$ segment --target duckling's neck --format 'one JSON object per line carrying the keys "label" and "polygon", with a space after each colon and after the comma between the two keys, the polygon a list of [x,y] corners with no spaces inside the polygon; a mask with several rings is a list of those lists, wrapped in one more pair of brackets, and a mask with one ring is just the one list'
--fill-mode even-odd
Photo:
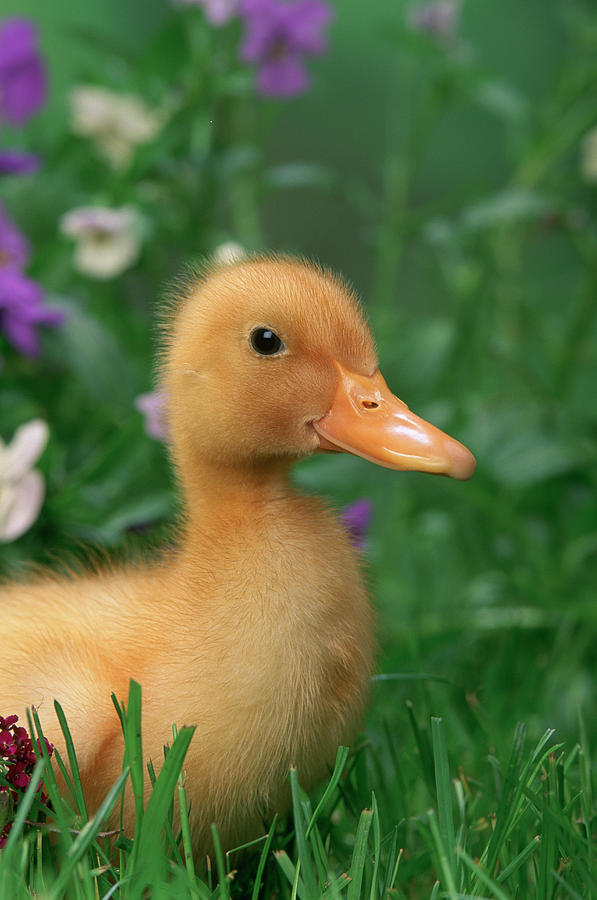
{"label": "duckling's neck", "polygon": [[294,493],[290,480],[290,470],[294,461],[286,459],[238,465],[222,464],[215,462],[195,461],[192,467],[178,465],[184,498],[188,537],[203,529],[215,520],[231,521],[253,517],[257,512],[276,502],[289,497]]}

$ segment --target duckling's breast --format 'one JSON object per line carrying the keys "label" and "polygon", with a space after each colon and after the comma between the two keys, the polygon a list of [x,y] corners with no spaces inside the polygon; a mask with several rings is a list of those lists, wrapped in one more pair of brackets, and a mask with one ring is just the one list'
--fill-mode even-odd
{"label": "duckling's breast", "polygon": [[[372,666],[373,644],[372,613],[354,549],[338,521],[315,500],[294,497],[290,503],[279,503],[276,515],[254,514],[246,531],[241,522],[229,523],[226,542],[213,540],[213,532],[187,545],[178,562],[178,580],[186,595],[175,630],[180,644],[180,672],[176,676],[176,661],[159,661],[148,678],[155,699],[174,680],[179,682],[174,712],[177,723],[198,725],[187,759],[188,783],[203,785],[212,798],[216,822],[235,806],[232,796],[248,809],[270,810],[286,803],[288,769],[297,765],[301,781],[307,789],[327,774],[339,744],[350,742],[361,721]],[[144,704],[147,729],[153,731],[151,697]],[[210,780],[210,773],[217,764],[218,778]],[[197,569],[193,588],[192,561]]]}

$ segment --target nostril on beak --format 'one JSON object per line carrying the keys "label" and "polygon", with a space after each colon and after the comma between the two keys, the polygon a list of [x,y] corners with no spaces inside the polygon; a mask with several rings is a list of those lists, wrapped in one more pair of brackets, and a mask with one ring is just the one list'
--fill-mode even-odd
{"label": "nostril on beak", "polygon": [[361,403],[364,409],[375,409],[379,407],[379,403],[375,401],[369,400],[362,400]]}

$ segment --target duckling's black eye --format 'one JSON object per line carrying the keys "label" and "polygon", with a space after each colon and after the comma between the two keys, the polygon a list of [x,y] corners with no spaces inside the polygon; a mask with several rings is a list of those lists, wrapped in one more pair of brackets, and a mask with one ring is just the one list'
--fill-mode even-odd
{"label": "duckling's black eye", "polygon": [[284,349],[284,344],[280,337],[275,332],[270,329],[261,327],[254,329],[250,336],[250,342],[254,351],[261,355],[270,356],[278,353]]}

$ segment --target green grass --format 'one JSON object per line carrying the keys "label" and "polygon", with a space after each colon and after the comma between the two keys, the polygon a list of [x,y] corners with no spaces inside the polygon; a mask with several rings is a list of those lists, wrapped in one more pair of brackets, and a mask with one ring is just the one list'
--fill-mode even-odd
{"label": "green grass", "polygon": [[[579,722],[579,741],[565,746],[550,729],[536,743],[528,740],[524,724],[516,728],[509,754],[495,756],[489,748],[478,758],[478,745],[465,759],[450,758],[449,723],[438,717],[421,722],[414,707],[408,707],[409,730],[396,742],[389,727],[382,742],[367,741],[352,751],[340,747],[330,781],[311,797],[301,789],[299,771],[289,771],[293,807],[286,821],[274,820],[254,844],[224,853],[213,825],[215,853],[210,861],[193,860],[185,817],[179,834],[173,832],[174,797],[187,808],[180,770],[194,729],[179,730],[156,779],[151,764],[146,772],[139,739],[141,689],[132,682],[128,702],[120,711],[126,747],[123,772],[94,817],[89,818],[80,797],[78,770],[65,719],[61,717],[71,766],[70,797],[59,798],[51,761],[41,757],[32,783],[20,805],[7,846],[0,856],[0,897],[42,897],[47,900],[121,897],[196,898],[277,898],[305,900],[378,900],[394,898],[495,898],[499,900],[548,900],[597,897],[594,790],[594,773],[582,718]],[[102,829],[108,814],[120,803],[126,780],[131,780],[137,811],[135,835],[105,835]],[[41,774],[55,810],[49,822],[29,825],[36,778]],[[140,791],[145,778],[152,777],[153,791],[144,809]]]}

